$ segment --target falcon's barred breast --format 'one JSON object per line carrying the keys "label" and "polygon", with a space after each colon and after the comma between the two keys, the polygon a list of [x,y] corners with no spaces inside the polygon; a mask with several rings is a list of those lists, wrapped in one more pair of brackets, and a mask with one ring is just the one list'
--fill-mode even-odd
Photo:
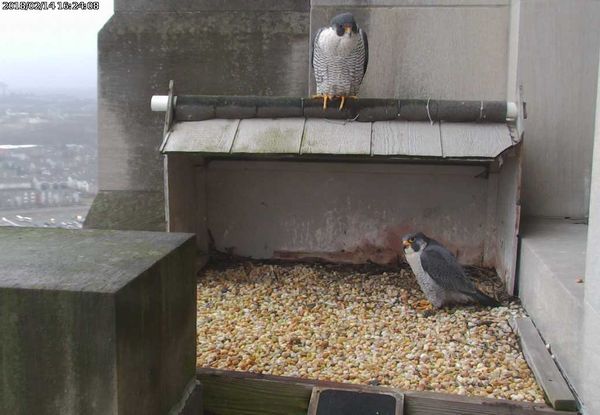
{"label": "falcon's barred breast", "polygon": [[366,71],[368,62],[368,43],[366,33],[356,25],[353,16],[349,13],[344,13],[333,18],[329,27],[320,28],[314,39],[312,61],[318,95],[333,97],[345,97],[356,96]]}

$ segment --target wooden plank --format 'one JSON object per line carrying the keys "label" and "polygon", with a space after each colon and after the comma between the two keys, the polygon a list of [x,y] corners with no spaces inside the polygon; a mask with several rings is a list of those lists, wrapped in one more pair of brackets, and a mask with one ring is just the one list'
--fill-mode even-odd
{"label": "wooden plank", "polygon": [[211,373],[199,373],[198,380],[203,384],[203,403],[205,415],[264,415],[306,415],[309,401],[311,394],[312,386],[287,382],[281,382],[265,381],[257,379],[247,381],[243,379]]}
{"label": "wooden plank", "polygon": [[229,153],[232,145],[239,122],[239,120],[221,119],[211,119],[211,120],[187,122],[180,122],[175,124],[163,150],[164,153],[175,152],[218,153]]}
{"label": "wooden plank", "polygon": [[398,155],[421,156],[433,156],[442,157],[442,151],[439,124],[432,124],[428,122],[388,121],[373,122],[372,135],[372,155]]}
{"label": "wooden plank", "polygon": [[327,154],[370,155],[371,137],[371,123],[364,123],[338,120],[316,119],[307,119],[304,132],[301,149],[301,154]]}
{"label": "wooden plank", "polygon": [[412,415],[472,415],[478,414],[485,415],[527,415],[552,414],[573,415],[572,412],[557,411],[543,404],[532,404],[515,402],[507,400],[493,399],[428,392],[407,392],[405,395],[405,413]]}
{"label": "wooden plank", "polygon": [[509,129],[506,124],[488,124],[466,123],[447,123],[441,123],[441,138],[443,154],[444,157],[486,157],[493,158],[499,155],[500,153],[513,145]]}
{"label": "wooden plank", "polygon": [[197,207],[195,201],[195,195],[196,187],[194,170],[194,166],[189,157],[178,154],[173,154],[164,156],[164,181],[165,203],[165,218],[167,222],[167,232],[195,232],[196,228],[192,225]]}
{"label": "wooden plank", "polygon": [[440,130],[439,124],[399,121],[386,121],[371,123],[322,119],[284,118],[280,119],[215,119],[176,123],[166,138],[162,149],[162,153],[181,152],[192,152],[200,154],[251,154],[270,155],[285,154],[371,156],[403,156],[469,158],[492,158],[513,145],[508,127],[503,124],[443,123]]}
{"label": "wooden plank", "polygon": [[[290,415],[307,413],[313,387],[329,387],[356,390],[372,390],[402,392],[392,388],[340,383],[335,382],[230,371],[207,368],[199,368],[196,375],[204,388],[204,406],[206,415],[234,415],[251,414]],[[535,404],[430,392],[404,392],[405,415],[428,415],[432,414],[451,415],[508,415],[571,414],[568,412],[557,411],[543,404]]]}
{"label": "wooden plank", "polygon": [[172,153],[164,156],[165,215],[168,232],[186,232],[195,234],[198,256],[206,256],[209,250],[208,243],[206,217],[205,170],[204,160],[200,156],[178,153]]}
{"label": "wooden plank", "polygon": [[281,118],[277,119],[241,119],[232,149],[232,153],[271,154],[299,154],[305,120],[304,118]]}
{"label": "wooden plank", "polygon": [[569,411],[577,411],[577,402],[575,398],[547,349],[537,329],[530,318],[524,317],[522,318],[515,318],[513,325],[519,336],[522,349],[526,360],[533,372],[536,379],[544,391],[549,402],[555,409]]}
{"label": "wooden plank", "polygon": [[496,210],[492,238],[496,243],[495,264],[496,271],[505,284],[506,289],[509,294],[514,295],[516,288],[516,280],[518,249],[518,238],[520,222],[521,197],[522,150],[520,142],[514,147],[503,155],[503,164],[497,176]]}

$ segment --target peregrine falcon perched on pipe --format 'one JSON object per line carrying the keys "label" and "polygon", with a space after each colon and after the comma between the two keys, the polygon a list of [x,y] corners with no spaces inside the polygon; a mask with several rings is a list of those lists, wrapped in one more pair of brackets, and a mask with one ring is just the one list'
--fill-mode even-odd
{"label": "peregrine falcon perched on pipe", "polygon": [[437,308],[459,304],[475,303],[486,306],[498,306],[499,304],[496,300],[479,291],[467,276],[459,263],[452,253],[438,242],[420,233],[406,234],[402,239],[406,259],[416,277],[418,283],[430,303]]}
{"label": "peregrine falcon perched on pipe", "polygon": [[351,13],[343,13],[334,17],[330,22],[330,26],[321,28],[315,36],[312,53],[312,65],[316,81],[317,97],[323,97],[323,108],[327,108],[327,101],[337,97],[341,98],[339,109],[343,108],[345,99],[351,97],[356,98],[361,83],[367,69],[368,61],[368,44],[366,32],[358,27]]}

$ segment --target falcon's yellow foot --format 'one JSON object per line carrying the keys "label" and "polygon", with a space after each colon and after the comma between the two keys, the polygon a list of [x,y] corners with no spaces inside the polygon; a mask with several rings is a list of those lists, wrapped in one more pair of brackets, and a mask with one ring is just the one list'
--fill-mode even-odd
{"label": "falcon's yellow foot", "polygon": [[327,107],[327,101],[333,99],[333,97],[328,95],[317,94],[311,96],[311,99],[323,99],[323,109],[326,109]]}
{"label": "falcon's yellow foot", "polygon": [[415,303],[415,308],[417,311],[424,312],[430,312],[434,310],[433,306],[429,301],[425,300],[420,300]]}
{"label": "falcon's yellow foot", "polygon": [[339,108],[340,112],[343,109],[345,102],[346,99],[358,99],[358,97],[356,96],[341,96],[341,102]]}

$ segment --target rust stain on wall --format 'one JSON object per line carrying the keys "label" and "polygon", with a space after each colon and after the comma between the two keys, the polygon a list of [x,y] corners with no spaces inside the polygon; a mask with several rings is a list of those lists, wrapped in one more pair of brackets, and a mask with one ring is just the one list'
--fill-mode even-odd
{"label": "rust stain on wall", "polygon": [[[273,252],[273,259],[295,261],[321,261],[339,263],[361,264],[370,262],[382,265],[397,265],[405,262],[402,246],[402,236],[408,233],[418,231],[408,225],[398,225],[384,228],[374,242],[369,240],[361,240],[349,249],[344,249],[336,251],[301,251],[277,250]],[[470,265],[482,265],[483,251],[483,243],[473,246],[460,246],[442,238],[437,237],[434,233],[427,230],[423,230],[425,234],[434,238],[445,246],[458,257],[461,262]]]}

